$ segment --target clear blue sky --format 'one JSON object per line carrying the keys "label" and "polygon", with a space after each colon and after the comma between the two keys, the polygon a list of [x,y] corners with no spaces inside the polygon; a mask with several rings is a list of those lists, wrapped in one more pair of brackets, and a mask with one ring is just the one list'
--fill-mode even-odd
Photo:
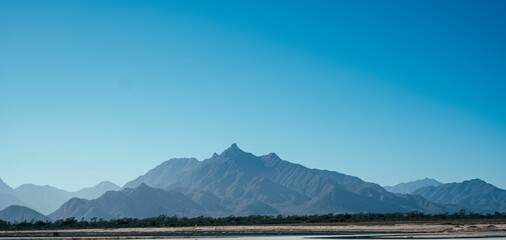
{"label": "clear blue sky", "polygon": [[384,185],[427,177],[449,182],[480,178],[506,189],[506,1],[419,0],[409,1],[207,1],[20,1],[2,0],[0,6],[0,176],[13,187],[23,183],[48,184],[71,190],[109,180],[121,185],[170,158],[191,156],[204,159],[236,142],[243,149],[259,155],[275,152],[284,159],[310,167],[334,170]]}

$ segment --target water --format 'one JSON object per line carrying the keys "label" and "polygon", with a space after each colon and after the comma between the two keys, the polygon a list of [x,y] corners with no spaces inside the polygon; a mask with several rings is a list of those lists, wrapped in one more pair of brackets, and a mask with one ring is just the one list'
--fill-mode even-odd
{"label": "water", "polygon": [[[164,239],[160,238],[148,238],[144,239],[138,238],[137,240],[208,240],[315,240],[319,239],[321,240],[342,239],[365,240],[374,240],[372,239],[381,240],[395,239],[400,240],[412,240],[417,238],[406,238],[410,235],[401,235],[405,238],[399,238],[399,235],[385,234],[376,234],[372,235],[318,235],[296,236],[255,236],[233,237],[196,237],[174,238],[168,238]],[[473,237],[455,238],[451,237],[447,238],[423,238],[418,240],[506,240],[506,237]],[[55,237],[0,237],[0,240],[26,240],[41,239],[39,240],[54,239],[69,240],[74,238],[59,237],[53,238]],[[78,239],[87,239],[87,236],[82,238],[75,238]],[[119,239],[116,237],[110,237],[110,239]],[[379,237],[381,238],[370,238],[375,236]],[[394,238],[389,238],[388,235],[392,236]],[[108,239],[107,237],[102,239]]]}
{"label": "water", "polygon": [[[198,237],[176,238],[172,238],[169,240],[257,240],[255,239],[264,240],[300,240],[323,239],[350,239],[351,235],[331,235],[327,236],[317,235],[318,236],[312,235],[306,236],[255,236],[233,237]],[[361,236],[353,235],[353,240],[360,240],[383,239],[400,239],[398,238],[388,238],[387,233],[380,238],[369,238],[372,236],[381,236],[379,235],[360,235],[365,237],[363,238],[358,238]],[[487,237],[485,238],[451,238],[451,240],[506,240],[506,237]],[[445,238],[425,238],[422,240],[441,240]]]}

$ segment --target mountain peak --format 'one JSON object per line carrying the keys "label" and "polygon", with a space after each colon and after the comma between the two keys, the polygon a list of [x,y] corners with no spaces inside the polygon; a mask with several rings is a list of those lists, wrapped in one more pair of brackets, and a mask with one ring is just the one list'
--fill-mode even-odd
{"label": "mountain peak", "polygon": [[233,143],[229,148],[229,149],[233,149],[240,150],[237,144],[235,143]]}
{"label": "mountain peak", "polygon": [[241,154],[245,153],[244,151],[240,149],[236,143],[233,143],[229,148],[222,152],[223,153],[219,156],[231,156],[239,154]]}

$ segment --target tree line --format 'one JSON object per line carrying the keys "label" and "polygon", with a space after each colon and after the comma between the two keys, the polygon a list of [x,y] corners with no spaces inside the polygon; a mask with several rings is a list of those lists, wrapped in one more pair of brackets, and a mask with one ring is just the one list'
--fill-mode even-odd
{"label": "tree line", "polygon": [[367,213],[345,214],[303,215],[302,216],[294,215],[285,216],[281,215],[274,216],[262,215],[240,216],[214,217],[209,217],[201,216],[197,217],[161,216],[143,219],[131,218],[126,218],[106,220],[93,218],[89,220],[82,219],[68,218],[63,220],[49,221],[36,221],[10,222],[0,220],[0,230],[28,230],[73,229],[110,228],[130,228],[153,227],[182,227],[205,226],[257,225],[323,224],[383,222],[448,221],[475,220],[493,220],[506,221],[506,213],[482,214],[466,212],[462,210],[452,214],[445,213],[443,214],[425,214],[420,212],[398,213]]}

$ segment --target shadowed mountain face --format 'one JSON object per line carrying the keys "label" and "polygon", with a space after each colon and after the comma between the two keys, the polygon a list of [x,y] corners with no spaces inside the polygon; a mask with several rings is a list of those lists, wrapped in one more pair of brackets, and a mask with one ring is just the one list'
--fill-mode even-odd
{"label": "shadowed mountain face", "polygon": [[50,218],[45,216],[38,212],[29,208],[23,206],[13,205],[1,210],[0,213],[0,219],[5,221],[12,222],[21,222],[26,221],[28,222],[32,220],[37,221],[50,221]]}
{"label": "shadowed mountain face", "polygon": [[435,187],[427,187],[419,189],[413,193],[419,195],[434,202],[442,204],[450,204],[457,205],[467,210],[477,212],[506,212],[506,190],[500,189],[479,179],[475,179],[457,183],[451,183],[445,184]]}
{"label": "shadowed mountain face", "polygon": [[425,178],[425,179],[413,181],[405,183],[401,183],[394,186],[385,186],[384,188],[388,191],[395,193],[407,194],[411,194],[417,190],[424,187],[434,186],[438,186],[442,184],[442,183],[434,179],[429,178]]}

